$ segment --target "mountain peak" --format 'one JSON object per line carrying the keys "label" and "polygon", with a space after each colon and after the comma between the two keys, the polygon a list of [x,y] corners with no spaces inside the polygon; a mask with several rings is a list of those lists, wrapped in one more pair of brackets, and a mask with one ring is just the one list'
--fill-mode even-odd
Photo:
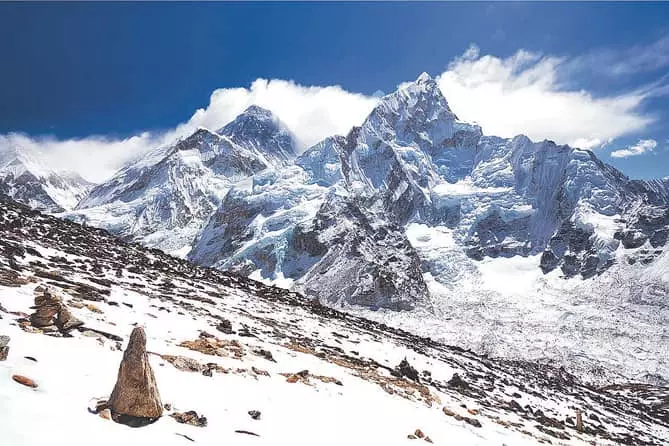
{"label": "mountain peak", "polygon": [[296,140],[292,133],[280,120],[274,113],[269,110],[256,105],[251,105],[233,120],[218,131],[219,134],[229,138],[238,145],[276,159],[281,162],[294,158],[296,153]]}
{"label": "mountain peak", "polygon": [[426,72],[422,72],[416,80],[415,83],[419,84],[423,84],[431,81],[434,82],[434,79]]}
{"label": "mountain peak", "polygon": [[257,105],[253,104],[248,107],[240,116],[248,116],[250,115],[256,117],[268,119],[276,119],[276,117],[272,111]]}

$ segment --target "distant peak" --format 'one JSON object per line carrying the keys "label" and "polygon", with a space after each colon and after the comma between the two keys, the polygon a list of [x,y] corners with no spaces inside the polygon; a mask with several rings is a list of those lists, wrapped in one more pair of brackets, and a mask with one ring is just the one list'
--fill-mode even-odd
{"label": "distant peak", "polygon": [[416,80],[416,83],[419,84],[423,84],[428,82],[433,81],[433,79],[427,72],[423,72]]}
{"label": "distant peak", "polygon": [[260,117],[264,118],[273,119],[275,116],[272,111],[254,104],[246,109],[240,116],[246,116],[251,115],[256,117]]}

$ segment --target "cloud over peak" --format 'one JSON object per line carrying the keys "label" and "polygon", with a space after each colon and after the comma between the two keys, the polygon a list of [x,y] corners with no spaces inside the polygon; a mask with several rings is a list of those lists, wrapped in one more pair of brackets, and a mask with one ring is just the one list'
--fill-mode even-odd
{"label": "cloud over peak", "polygon": [[475,121],[482,125],[485,133],[508,137],[523,133],[534,139],[549,139],[583,148],[595,148],[615,138],[640,131],[654,121],[653,117],[642,112],[640,106],[649,93],[633,91],[615,95],[597,97],[584,90],[565,90],[562,77],[565,72],[562,67],[568,63],[567,59],[520,50],[506,59],[490,55],[481,56],[479,48],[472,46],[460,57],[455,59],[438,79],[439,84],[454,111],[463,119]]}
{"label": "cloud over peak", "polygon": [[[510,137],[523,133],[536,140],[549,139],[577,147],[595,149],[623,136],[640,134],[657,118],[644,111],[642,105],[647,98],[669,93],[664,77],[655,83],[615,94],[601,95],[567,86],[579,85],[576,67],[588,61],[607,60],[611,65],[617,60],[614,52],[608,51],[571,58],[551,56],[521,49],[506,58],[481,53],[479,46],[471,45],[463,54],[453,59],[444,72],[435,77],[452,109],[462,120],[479,122],[486,134]],[[12,133],[0,136],[0,147],[23,146],[46,153],[55,167],[76,171],[90,181],[103,181],[126,163],[151,149],[189,135],[200,127],[219,129],[253,104],[270,109],[294,132],[302,150],[333,134],[345,134],[355,125],[360,125],[378,101],[381,93],[368,96],[348,91],[338,86],[304,86],[290,80],[272,79],[257,79],[248,87],[215,89],[212,93],[208,105],[195,111],[189,120],[163,132],[145,133],[123,139],[94,136],[65,140]],[[669,61],[652,55],[664,54],[669,38],[658,41],[641,54],[639,48],[633,49],[647,69],[656,69]],[[610,155],[619,158],[653,151],[647,140],[641,140],[637,145],[614,152]],[[629,72],[620,60],[617,72],[622,76]]]}

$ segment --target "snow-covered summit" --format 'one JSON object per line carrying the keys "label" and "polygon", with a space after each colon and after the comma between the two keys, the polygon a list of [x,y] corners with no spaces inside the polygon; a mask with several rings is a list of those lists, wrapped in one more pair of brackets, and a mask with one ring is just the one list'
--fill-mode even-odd
{"label": "snow-covered summit", "polygon": [[93,185],[74,172],[56,170],[49,166],[46,160],[46,154],[14,145],[0,148],[0,192],[5,194],[36,209],[49,212],[60,212],[74,208],[79,201],[86,195]]}
{"label": "snow-covered summit", "polygon": [[253,152],[268,164],[277,163],[285,163],[295,158],[296,154],[296,141],[291,131],[270,111],[256,105],[252,105],[216,133],[228,137],[237,145]]}

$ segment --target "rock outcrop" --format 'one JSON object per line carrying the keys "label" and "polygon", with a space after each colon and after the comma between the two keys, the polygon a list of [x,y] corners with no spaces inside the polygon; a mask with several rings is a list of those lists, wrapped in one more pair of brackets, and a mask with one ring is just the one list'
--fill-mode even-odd
{"label": "rock outcrop", "polygon": [[136,327],[132,332],[119,369],[117,382],[108,401],[108,405],[114,416],[125,416],[148,419],[155,419],[161,416],[163,409],[154,374],[149,362],[146,347],[146,335],[142,327]]}

